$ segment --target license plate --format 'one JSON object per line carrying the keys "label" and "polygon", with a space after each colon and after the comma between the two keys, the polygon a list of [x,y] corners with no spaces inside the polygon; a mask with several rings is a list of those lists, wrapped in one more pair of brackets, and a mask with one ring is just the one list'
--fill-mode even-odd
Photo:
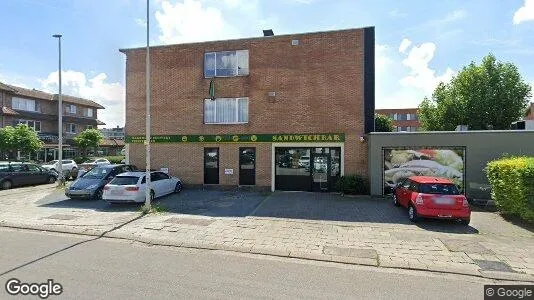
{"label": "license plate", "polygon": [[442,197],[440,198],[435,198],[434,201],[436,204],[443,204],[450,205],[455,203],[454,199]]}
{"label": "license plate", "polygon": [[113,189],[115,190],[111,190],[110,193],[110,194],[115,195],[121,195],[125,192],[123,190],[117,189]]}

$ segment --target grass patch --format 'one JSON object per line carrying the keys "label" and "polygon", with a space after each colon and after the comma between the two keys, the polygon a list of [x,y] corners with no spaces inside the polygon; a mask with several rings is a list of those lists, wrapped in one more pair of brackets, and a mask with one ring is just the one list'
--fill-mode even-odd
{"label": "grass patch", "polygon": [[150,214],[154,214],[163,213],[168,211],[167,208],[159,204],[153,204],[149,207],[148,207],[144,204],[140,207],[140,211],[143,215]]}

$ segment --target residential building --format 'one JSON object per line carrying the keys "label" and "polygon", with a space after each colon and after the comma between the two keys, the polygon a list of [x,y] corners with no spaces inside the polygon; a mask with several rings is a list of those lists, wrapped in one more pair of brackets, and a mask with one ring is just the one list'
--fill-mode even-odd
{"label": "residential building", "polygon": [[419,131],[421,127],[421,124],[418,117],[418,108],[402,108],[400,109],[376,109],[375,111],[376,113],[388,116],[393,122],[394,127],[394,131]]}
{"label": "residential building", "polygon": [[[332,189],[338,177],[345,174],[367,174],[367,156],[366,133],[374,131],[374,27],[357,29],[296,34],[150,47],[151,67],[151,169],[168,168],[170,174],[179,175],[187,185],[246,186],[276,190],[328,191]],[[145,167],[145,62],[146,48],[120,49],[126,56],[126,141],[129,145],[129,162],[139,167]]]}
{"label": "residential building", "polygon": [[100,130],[105,139],[111,139],[124,140],[124,127],[120,127],[118,126],[114,128],[101,128]]}
{"label": "residential building", "polygon": [[[40,161],[48,161],[57,158],[58,140],[58,94],[52,94],[34,89],[29,89],[0,83],[0,102],[2,109],[0,113],[0,127],[11,126],[15,126],[20,123],[25,124],[34,129],[37,133],[39,137],[44,143],[44,148],[31,158]],[[97,119],[98,109],[104,109],[104,107],[94,101],[66,95],[62,95],[63,105],[62,111],[63,113],[63,134],[64,140],[63,157],[67,158],[71,158],[75,156],[77,152],[76,148],[73,143],[73,138],[79,133],[88,128],[97,128],[98,125],[106,125]]]}

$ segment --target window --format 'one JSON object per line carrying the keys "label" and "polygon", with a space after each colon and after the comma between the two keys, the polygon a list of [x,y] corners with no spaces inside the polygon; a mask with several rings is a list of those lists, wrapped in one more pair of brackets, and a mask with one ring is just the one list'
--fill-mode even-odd
{"label": "window", "polygon": [[84,111],[84,115],[85,117],[89,117],[92,118],[93,116],[93,109],[91,108],[86,108]]}
{"label": "window", "polygon": [[76,114],[76,112],[77,110],[75,105],[71,104],[67,104],[66,106],[65,104],[65,112],[69,114]]}
{"label": "window", "polygon": [[406,114],[398,114],[398,120],[402,120],[404,121],[408,119],[408,115]]}
{"label": "window", "polygon": [[40,104],[39,102],[34,100],[15,97],[13,97],[12,100],[12,108],[14,109],[28,111],[36,112],[40,112]]}
{"label": "window", "polygon": [[204,124],[225,124],[248,123],[248,98],[219,98],[214,100],[209,99],[205,99],[204,106]]}
{"label": "window", "polygon": [[34,131],[39,132],[41,131],[41,122],[39,121],[27,120],[23,120],[21,119],[17,121],[16,124],[24,124],[33,129]]}
{"label": "window", "polygon": [[38,166],[34,165],[28,165],[28,170],[31,172],[41,172],[41,170]]}
{"label": "window", "polygon": [[67,128],[67,133],[74,133],[72,134],[76,133],[76,124],[68,123],[66,124]]}
{"label": "window", "polygon": [[223,77],[244,76],[249,74],[249,55],[248,50],[239,50],[237,51],[231,51],[211,52],[205,53],[204,60],[204,74],[206,78],[217,77]]}
{"label": "window", "polygon": [[460,194],[457,188],[454,184],[421,184],[419,188],[419,193],[432,194],[453,195],[458,195]]}

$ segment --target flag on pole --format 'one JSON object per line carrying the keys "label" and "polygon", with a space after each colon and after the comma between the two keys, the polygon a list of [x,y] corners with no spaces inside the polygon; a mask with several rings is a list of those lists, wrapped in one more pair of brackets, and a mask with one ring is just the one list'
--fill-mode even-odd
{"label": "flag on pole", "polygon": [[213,100],[215,99],[215,87],[213,79],[210,81],[209,90],[209,95],[212,101]]}

